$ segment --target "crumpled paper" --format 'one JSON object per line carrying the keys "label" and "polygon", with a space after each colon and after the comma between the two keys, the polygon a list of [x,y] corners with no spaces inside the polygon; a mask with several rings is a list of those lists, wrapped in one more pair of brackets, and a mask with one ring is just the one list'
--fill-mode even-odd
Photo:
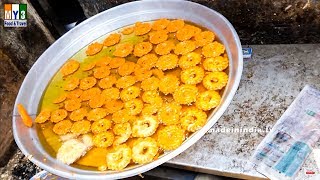
{"label": "crumpled paper", "polygon": [[294,179],[306,159],[312,151],[312,149],[320,137],[320,92],[308,85],[303,88],[303,89],[271,130],[258,146],[251,160],[254,164],[256,170],[271,179]]}

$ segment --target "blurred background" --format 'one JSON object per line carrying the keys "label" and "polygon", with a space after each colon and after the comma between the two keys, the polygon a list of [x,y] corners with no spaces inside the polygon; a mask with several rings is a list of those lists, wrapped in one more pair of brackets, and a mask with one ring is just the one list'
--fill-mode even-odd
{"label": "blurred background", "polygon": [[[251,0],[193,0],[193,1],[213,9],[224,15],[234,26],[240,37],[242,44],[262,44],[307,43],[319,43],[320,39],[319,35],[320,21],[319,17],[320,13],[320,2],[317,0],[279,0],[275,1],[269,0],[259,0],[255,1]],[[100,12],[113,7],[131,1],[129,0],[70,0],[66,1],[62,0],[30,0],[30,2],[35,8],[52,34],[55,38],[59,37],[74,25]]]}

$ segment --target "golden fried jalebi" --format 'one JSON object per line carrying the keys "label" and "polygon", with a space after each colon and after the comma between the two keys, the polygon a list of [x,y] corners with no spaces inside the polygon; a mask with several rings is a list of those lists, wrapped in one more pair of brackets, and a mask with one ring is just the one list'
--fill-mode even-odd
{"label": "golden fried jalebi", "polygon": [[196,66],[198,64],[201,62],[201,55],[197,53],[193,52],[187,54],[182,56],[179,60],[179,67],[183,69],[185,69]]}
{"label": "golden fried jalebi", "polygon": [[[56,155],[57,160],[65,164],[69,165],[73,163],[84,155],[91,146],[87,145],[80,140],[78,139],[69,139],[61,144]],[[86,135],[87,139],[91,138]],[[46,162],[45,158],[44,160],[43,159],[44,163]]]}
{"label": "golden fried jalebi", "polygon": [[127,76],[133,73],[135,69],[135,63],[133,62],[128,61],[126,62],[118,68],[118,74],[121,76]]}
{"label": "golden fried jalebi", "polygon": [[111,46],[112,46],[120,42],[121,36],[120,34],[114,33],[112,34],[111,34],[104,40],[103,45],[108,47]]}
{"label": "golden fried jalebi", "polygon": [[166,41],[165,41],[159,44],[155,47],[155,52],[159,55],[165,55],[170,53],[175,47],[175,45],[173,41],[168,40]]}
{"label": "golden fried jalebi", "polygon": [[191,39],[193,36],[194,35],[192,30],[189,28],[185,26],[182,28],[177,30],[176,34],[176,38],[180,41],[185,41]]}
{"label": "golden fried jalebi", "polygon": [[94,108],[96,109],[92,109],[91,112],[90,110],[87,116],[87,119],[91,121],[96,121],[103,118],[107,115],[107,110],[103,108]]}
{"label": "golden fried jalebi", "polygon": [[102,79],[98,82],[98,86],[103,89],[111,88],[116,82],[117,80],[115,76],[108,76]]}
{"label": "golden fried jalebi", "polygon": [[140,94],[140,88],[136,86],[130,86],[130,87],[123,89],[120,94],[120,97],[122,101],[127,101],[137,98]]}
{"label": "golden fried jalebi", "polygon": [[148,116],[153,115],[157,113],[159,108],[157,104],[144,104],[144,106],[141,113],[142,113],[143,116]]}
{"label": "golden fried jalebi", "polygon": [[159,124],[159,123],[156,117],[154,116],[141,116],[143,117],[139,117],[134,123],[133,121],[132,132],[132,136],[135,137],[146,137],[150,136],[155,133],[156,130]]}
{"label": "golden fried jalebi", "polygon": [[131,119],[135,117],[130,115],[128,110],[127,109],[123,109],[121,110],[120,110],[112,114],[112,121],[115,123],[123,123],[127,122]]}
{"label": "golden fried jalebi", "polygon": [[182,108],[181,105],[178,104],[174,102],[171,103],[166,103],[159,109],[158,113],[158,117],[159,121],[165,125],[169,125],[178,124],[180,121],[179,122],[181,109]]}
{"label": "golden fried jalebi", "polygon": [[213,32],[209,31],[205,31],[201,32],[195,35],[195,39],[197,46],[203,46],[207,44],[212,42],[214,40],[215,36]]}
{"label": "golden fried jalebi", "polygon": [[97,169],[100,171],[106,171],[107,170],[107,166],[105,165],[100,165],[100,167],[99,165]]}
{"label": "golden fried jalebi", "polygon": [[82,96],[83,90],[80,89],[76,89],[72,91],[67,94],[67,98],[69,99],[73,99],[80,98],[81,94]]}
{"label": "golden fried jalebi", "polygon": [[189,85],[185,84],[186,85],[182,85],[174,92],[173,97],[176,102],[180,104],[189,105],[193,102],[197,101],[196,100],[197,94],[198,96],[198,91],[197,87],[193,85]]}
{"label": "golden fried jalebi", "polygon": [[227,57],[218,56],[214,57],[205,59],[204,63],[203,61],[203,66],[205,70],[210,71],[222,71],[227,68],[229,64],[228,59]]}
{"label": "golden fried jalebi", "polygon": [[81,108],[76,110],[72,112],[71,112],[70,116],[69,116],[71,120],[75,121],[79,121],[84,119],[87,115],[88,112],[86,108]]}
{"label": "golden fried jalebi", "polygon": [[101,94],[101,90],[99,88],[95,87],[84,91],[83,92],[80,96],[80,99],[83,101],[87,101],[91,99],[92,97],[96,97],[97,95]]}
{"label": "golden fried jalebi", "polygon": [[166,103],[170,103],[174,102],[173,96],[168,95],[170,96],[166,95],[168,96],[163,96],[163,101]]}
{"label": "golden fried jalebi", "polygon": [[150,23],[146,23],[138,22],[136,23],[135,24],[135,29],[134,27],[135,35],[141,36],[139,35],[142,35],[147,34],[151,29],[151,25]]}
{"label": "golden fried jalebi", "polygon": [[93,145],[92,135],[90,134],[84,134],[86,135],[82,135],[81,138],[82,143],[83,143],[89,148],[91,148]]}
{"label": "golden fried jalebi", "polygon": [[93,138],[93,143],[96,147],[105,148],[111,146],[113,142],[114,138],[114,133],[113,135],[112,131],[108,131],[106,132],[102,132],[94,135]]}
{"label": "golden fried jalebi", "polygon": [[107,112],[111,114],[116,112],[122,109],[123,107],[124,106],[122,101],[120,100],[109,100],[105,102],[105,106],[104,107],[106,108]]}
{"label": "golden fried jalebi", "polygon": [[127,108],[129,115],[137,115],[141,112],[143,107],[143,103],[142,100],[138,99],[134,99],[130,100],[124,103],[124,106],[126,110]]}
{"label": "golden fried jalebi", "polygon": [[144,164],[152,161],[157,153],[158,151],[157,141],[150,137],[148,137],[146,138],[137,140],[137,142],[135,142],[132,148],[132,159],[135,163]]}
{"label": "golden fried jalebi", "polygon": [[143,42],[136,44],[134,47],[134,53],[133,51],[134,56],[140,57],[147,54],[151,51],[153,47],[151,43],[147,42]]}
{"label": "golden fried jalebi", "polygon": [[138,118],[138,116],[129,116],[129,121],[128,122],[132,125]]}
{"label": "golden fried jalebi", "polygon": [[99,67],[94,69],[94,71],[93,76],[98,79],[101,79],[107,77],[110,73],[110,68],[106,66],[102,66],[104,67]]}
{"label": "golden fried jalebi", "polygon": [[126,122],[126,123],[115,124],[115,127],[114,125],[113,130],[114,134],[118,135],[125,134],[131,134],[131,127],[130,123]]}
{"label": "golden fried jalebi", "polygon": [[166,75],[165,77],[160,80],[159,89],[162,92],[167,95],[167,94],[172,93],[179,87],[180,82],[178,78],[176,76],[172,75]]}
{"label": "golden fried jalebi", "polygon": [[119,124],[115,124],[114,128],[113,126],[113,131],[115,135],[117,135],[114,140],[113,145],[115,145],[116,146],[121,144],[127,141],[131,135],[132,131],[131,132],[131,127],[130,123],[126,122],[128,123]]}
{"label": "golden fried jalebi", "polygon": [[134,144],[135,143],[136,143],[138,139],[141,139],[139,138],[130,137],[126,143],[125,143],[128,147],[132,148]]}
{"label": "golden fried jalebi", "polygon": [[174,102],[170,103],[166,103],[159,109],[158,114],[158,118],[162,124],[167,125],[177,124],[181,121],[179,121],[180,117],[181,106],[178,104]]}
{"label": "golden fried jalebi", "polygon": [[159,96],[159,97],[154,98],[152,102],[154,102],[152,104],[159,108],[161,107],[163,103],[163,99]]}
{"label": "golden fried jalebi", "polygon": [[66,94],[63,94],[61,95],[52,102],[55,104],[61,103],[66,100],[67,96]]}
{"label": "golden fried jalebi", "polygon": [[157,67],[162,70],[165,71],[163,70],[173,69],[178,66],[178,60],[179,60],[177,55],[173,54],[166,54],[168,55],[164,55],[159,58],[156,64],[156,68]]}
{"label": "golden fried jalebi", "polygon": [[165,78],[164,77],[164,72],[161,70],[157,68],[153,69],[152,70],[152,75],[153,75],[159,79]]}
{"label": "golden fried jalebi", "polygon": [[113,88],[110,88],[103,90],[101,94],[104,99],[107,100],[112,100],[119,99],[120,92],[118,88],[111,87]]}
{"label": "golden fried jalebi", "polygon": [[153,44],[158,44],[163,42],[167,40],[168,38],[168,36],[167,31],[163,30],[158,30],[160,31],[155,31],[150,33],[149,36],[149,41]]}
{"label": "golden fried jalebi", "polygon": [[35,119],[35,122],[38,123],[43,123],[47,121],[48,120],[49,120],[51,112],[48,110],[41,110],[41,111]]}
{"label": "golden fried jalebi", "polygon": [[134,29],[134,27],[128,27],[124,29],[120,32],[125,35],[129,35],[129,34],[133,33]]}
{"label": "golden fried jalebi", "polygon": [[142,81],[152,76],[152,71],[147,69],[145,69],[142,67],[137,65],[135,71],[134,70],[135,79],[138,81]]}
{"label": "golden fried jalebi", "polygon": [[190,107],[185,111],[183,112],[180,120],[181,122],[181,126],[186,130],[190,132],[194,132],[198,130],[205,125],[205,124],[207,120],[207,116],[205,112],[195,107]]}
{"label": "golden fried jalebi", "polygon": [[159,92],[155,90],[151,91],[145,91],[142,96],[142,100],[147,103],[153,104],[154,103],[157,101],[157,98],[162,98],[159,96]]}
{"label": "golden fried jalebi", "polygon": [[80,80],[80,89],[85,90],[92,88],[96,83],[97,82],[96,78],[92,77],[87,77]]}
{"label": "golden fried jalebi", "polygon": [[89,132],[90,130],[91,125],[90,121],[84,120],[80,120],[82,121],[78,121],[74,122],[72,126],[70,131],[74,134],[85,134]]}
{"label": "golden fried jalebi", "polygon": [[196,66],[194,67],[193,67],[186,69],[181,72],[181,81],[186,84],[190,84],[193,85],[197,84],[201,82],[204,76],[204,70],[200,67]]}
{"label": "golden fried jalebi", "polygon": [[199,93],[201,93],[205,91],[207,91],[207,90],[203,85],[203,83],[200,83],[196,85],[198,89]]}
{"label": "golden fried jalebi", "polygon": [[223,52],[224,54],[225,49],[224,45],[216,41],[213,42],[208,44],[204,46],[203,45],[202,51],[202,55],[203,55],[208,58],[209,57],[213,57],[220,56]]}
{"label": "golden fried jalebi", "polygon": [[193,36],[194,36],[200,33],[201,31],[201,29],[195,26],[191,25],[187,25],[184,27],[190,28],[193,33],[192,32]]}
{"label": "golden fried jalebi", "polygon": [[63,135],[69,133],[67,132],[71,132],[70,131],[73,123],[69,120],[63,120],[57,123],[53,126],[53,132],[54,132],[59,135]]}
{"label": "golden fried jalebi", "polygon": [[184,20],[178,19],[177,20],[173,20],[169,22],[166,29],[167,31],[172,33],[173,32],[179,31],[178,30],[183,28],[185,23],[184,24]]}
{"label": "golden fried jalebi", "polygon": [[188,41],[179,42],[176,46],[174,50],[174,53],[178,55],[185,55],[191,52],[196,49],[196,45],[194,41],[186,40]]}
{"label": "golden fried jalebi", "polygon": [[71,91],[77,88],[80,82],[79,78],[74,77],[66,81],[64,88],[64,90],[69,91]]}
{"label": "golden fried jalebi", "polygon": [[83,65],[82,69],[81,67],[82,71],[88,71],[93,69],[96,65],[96,63],[94,62],[93,62]]}
{"label": "golden fried jalebi", "polygon": [[111,128],[112,124],[111,120],[103,118],[103,119],[98,120],[92,123],[94,124],[91,125],[91,129],[92,133],[96,134],[100,133],[105,132],[109,129]]}
{"label": "golden fried jalebi", "polygon": [[[228,56],[224,46],[214,32],[180,19],[173,20],[159,19],[152,22],[138,22],[133,25],[125,27],[102,37],[104,41],[101,45],[101,40],[92,43],[84,49],[88,56],[82,57],[83,50],[72,57],[80,57],[79,61],[71,59],[64,64],[57,76],[60,84],[49,84],[62,89],[50,96],[48,103],[44,103],[35,121],[42,124],[40,129],[43,133],[54,132],[63,144],[67,140],[75,140],[69,145],[80,145],[68,153],[78,152],[76,159],[66,161],[60,151],[59,159],[64,162],[93,167],[101,171],[112,170],[118,171],[127,168],[132,169],[131,165],[149,163],[161,157],[166,151],[170,151],[179,147],[187,137],[201,129],[207,122],[207,117],[213,109],[219,106],[224,87],[228,84],[228,76],[227,71],[229,63]],[[61,143],[57,142],[54,149]],[[52,128],[48,132],[45,128]],[[82,150],[76,150],[81,146]],[[63,151],[69,149],[64,147]],[[50,120],[49,124],[44,124]],[[50,146],[54,143],[50,141]]]}
{"label": "golden fried jalebi", "polygon": [[103,106],[106,100],[105,95],[106,94],[100,94],[102,95],[98,95],[94,97],[92,97],[89,101],[89,106],[92,108],[98,108]]}
{"label": "golden fried jalebi", "polygon": [[118,44],[116,47],[115,51],[113,53],[114,56],[121,57],[126,57],[130,54],[132,53],[133,49],[133,44],[129,43],[121,43],[123,44]]}
{"label": "golden fried jalebi", "polygon": [[109,64],[110,68],[117,68],[124,64],[125,62],[125,58],[114,57],[116,58],[112,58]]}
{"label": "golden fried jalebi", "polygon": [[94,43],[93,43],[89,45],[87,51],[86,49],[86,53],[88,56],[92,56],[100,52],[103,48],[103,44],[101,44],[97,42],[96,42]]}
{"label": "golden fried jalebi", "polygon": [[108,153],[106,158],[108,169],[113,170],[121,170],[125,168],[131,161],[132,154],[131,149],[131,148],[124,144],[125,145],[120,145],[115,147],[114,150]]}
{"label": "golden fried jalebi", "polygon": [[108,56],[105,56],[101,58],[95,63],[95,66],[99,67],[108,66],[111,62],[113,58],[112,58]]}
{"label": "golden fried jalebi", "polygon": [[73,111],[79,109],[81,106],[81,101],[78,97],[77,99],[73,99],[67,100],[65,101],[64,106],[67,111]]}
{"label": "golden fried jalebi", "polygon": [[58,109],[58,110],[53,111],[51,114],[50,120],[55,123],[60,122],[58,121],[64,120],[67,116],[68,114],[66,110],[62,109]]}
{"label": "golden fried jalebi", "polygon": [[211,109],[214,108],[220,104],[221,98],[220,94],[219,93],[215,91],[209,90],[210,91],[206,91],[199,94],[196,101],[196,105],[198,108],[203,110],[206,111]]}
{"label": "golden fried jalebi", "polygon": [[211,72],[204,77],[203,82],[204,87],[208,89],[209,90],[219,90],[226,86],[226,85],[228,81],[228,75],[224,72]]}
{"label": "golden fried jalebi", "polygon": [[159,86],[160,80],[158,78],[154,77],[149,77],[151,78],[146,79],[141,82],[141,87],[144,91],[157,90]]}
{"label": "golden fried jalebi", "polygon": [[166,19],[158,19],[160,20],[156,20],[152,25],[152,29],[155,30],[162,30],[166,28],[170,21]]}
{"label": "golden fried jalebi", "polygon": [[74,60],[70,59],[72,60],[67,61],[62,67],[60,71],[64,77],[65,76],[72,74],[77,71],[80,65],[78,61]]}
{"label": "golden fried jalebi", "polygon": [[131,86],[136,83],[136,78],[133,76],[124,76],[122,77],[117,80],[116,87],[119,88],[123,88],[123,89],[128,87]]}
{"label": "golden fried jalebi", "polygon": [[196,34],[201,32],[201,29],[198,28],[191,25],[185,25],[183,28],[179,29],[176,33],[176,38],[180,41],[185,41],[190,39]]}
{"label": "golden fried jalebi", "polygon": [[147,54],[138,59],[137,64],[138,64],[143,68],[149,70],[154,67],[155,67],[156,63],[158,59],[158,58],[155,54],[151,53],[149,54]]}
{"label": "golden fried jalebi", "polygon": [[175,125],[168,125],[170,126],[165,126],[164,128],[159,130],[157,134],[157,138],[158,146],[163,149],[166,150],[173,150],[177,148],[181,145],[185,138],[185,132],[179,126]]}

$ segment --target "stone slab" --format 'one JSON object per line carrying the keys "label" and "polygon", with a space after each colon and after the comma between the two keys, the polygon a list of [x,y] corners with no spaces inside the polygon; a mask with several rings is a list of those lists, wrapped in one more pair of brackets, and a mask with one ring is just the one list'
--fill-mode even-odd
{"label": "stone slab", "polygon": [[[253,169],[249,160],[257,146],[280,117],[306,84],[308,84],[320,89],[320,44],[311,44],[307,45],[264,45],[252,46],[253,50],[253,58],[244,60],[244,69],[242,78],[237,92],[233,100],[227,110],[219,120],[206,135],[201,138],[197,143],[175,158],[168,162],[168,165],[192,170],[226,176],[241,178],[265,178]],[[306,179],[313,176],[305,174],[304,169],[308,169],[320,174],[320,169],[316,167],[313,155],[311,155],[304,165],[302,171],[300,171],[298,179]],[[253,129],[254,133],[246,132],[221,132],[222,129],[238,129]]]}
{"label": "stone slab", "polygon": [[[310,44],[306,45],[259,45],[251,46],[253,49],[253,58],[244,60],[244,71],[239,88],[233,100],[227,110],[218,122],[212,129],[235,128],[254,128],[263,130],[271,128],[280,117],[306,84],[313,85],[320,90],[320,44]],[[187,150],[164,165],[166,165],[196,171],[231,177],[244,178],[265,178],[251,167],[249,160],[255,149],[260,142],[265,136],[266,132],[243,133],[209,132]],[[0,169],[1,179],[11,177],[23,179],[33,176],[39,169],[18,151],[6,166]],[[297,179],[310,179],[320,174],[319,170],[316,166],[313,155],[310,155],[299,174]],[[305,169],[314,171],[316,175],[306,175],[304,172]],[[316,146],[320,147],[320,143]]]}

